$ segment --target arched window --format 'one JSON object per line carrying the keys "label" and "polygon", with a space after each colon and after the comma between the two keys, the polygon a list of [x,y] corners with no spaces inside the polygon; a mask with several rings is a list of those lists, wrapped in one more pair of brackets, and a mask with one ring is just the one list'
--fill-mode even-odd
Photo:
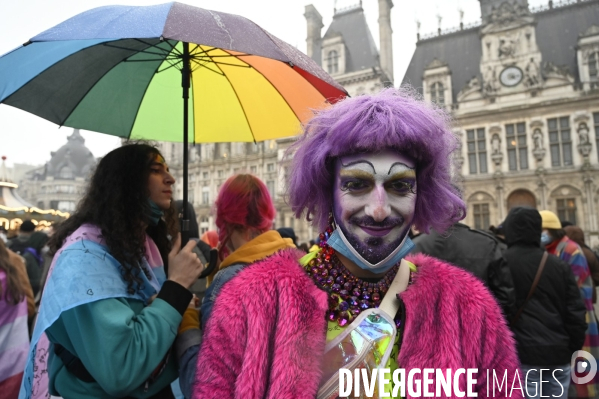
{"label": "arched window", "polygon": [[431,101],[440,105],[442,105],[445,103],[444,98],[444,86],[441,82],[437,82],[432,84],[431,89]]}
{"label": "arched window", "polygon": [[588,61],[588,66],[590,81],[595,82],[598,80],[599,60],[599,52],[594,52],[589,56]]}
{"label": "arched window", "polygon": [[74,178],[74,174],[72,170],[69,166],[64,166],[60,169],[59,173],[59,177],[62,179],[72,179]]}
{"label": "arched window", "polygon": [[329,74],[333,74],[338,72],[339,68],[338,67],[338,62],[339,56],[336,50],[332,50],[328,52],[327,57],[327,70]]}

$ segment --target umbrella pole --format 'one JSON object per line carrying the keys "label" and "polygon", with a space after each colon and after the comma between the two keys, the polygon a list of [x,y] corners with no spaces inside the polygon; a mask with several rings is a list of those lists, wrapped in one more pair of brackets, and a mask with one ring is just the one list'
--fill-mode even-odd
{"label": "umbrella pole", "polygon": [[188,108],[190,81],[190,77],[191,73],[190,68],[189,42],[182,42],[183,48],[182,63],[182,77],[183,99],[184,106],[183,137],[183,196],[181,228],[181,246],[185,246],[189,239],[189,215],[187,207],[188,205],[188,126]]}

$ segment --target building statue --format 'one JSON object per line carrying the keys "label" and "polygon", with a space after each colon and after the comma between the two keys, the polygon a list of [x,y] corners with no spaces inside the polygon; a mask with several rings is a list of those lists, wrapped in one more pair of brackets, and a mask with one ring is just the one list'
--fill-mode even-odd
{"label": "building statue", "polygon": [[469,80],[463,90],[464,92],[472,90],[480,90],[480,82],[478,77],[476,76],[475,76],[470,80]]}
{"label": "building statue", "polygon": [[534,130],[533,137],[534,147],[534,151],[542,150],[543,148],[543,135],[540,129],[539,130],[538,128]]}
{"label": "building statue", "polygon": [[499,154],[501,150],[500,149],[500,139],[498,135],[496,134],[494,135],[493,135],[491,143],[492,150],[492,154]]}
{"label": "building statue", "polygon": [[534,87],[539,85],[541,81],[539,68],[537,64],[532,57],[530,60],[525,69],[525,79],[524,84],[528,87]]}
{"label": "building statue", "polygon": [[583,122],[579,124],[578,132],[580,145],[590,144],[589,134],[589,130],[588,127],[586,123]]}
{"label": "building statue", "polygon": [[487,94],[494,94],[497,90],[497,78],[496,73],[493,67],[489,66],[485,72],[483,79],[484,79],[484,84],[483,89],[486,95]]}

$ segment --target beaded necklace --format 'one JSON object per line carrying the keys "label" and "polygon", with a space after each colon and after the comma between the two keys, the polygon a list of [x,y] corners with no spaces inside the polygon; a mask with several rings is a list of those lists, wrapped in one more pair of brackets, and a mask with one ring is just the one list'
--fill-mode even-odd
{"label": "beaded necklace", "polygon": [[332,248],[327,245],[326,240],[333,233],[330,226],[325,232],[320,235],[320,249],[317,255],[305,265],[306,271],[318,287],[328,293],[328,305],[327,320],[337,322],[339,326],[344,327],[353,321],[363,310],[378,307],[387,291],[399,268],[399,263],[392,267],[381,280],[375,283],[365,281],[354,276],[340,261]]}

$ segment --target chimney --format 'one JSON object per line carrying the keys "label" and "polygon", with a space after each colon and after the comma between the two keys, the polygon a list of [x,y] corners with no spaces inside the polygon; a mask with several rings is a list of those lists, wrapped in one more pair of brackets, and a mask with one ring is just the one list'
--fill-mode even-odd
{"label": "chimney", "polygon": [[321,41],[322,43],[321,31],[323,27],[322,17],[315,7],[311,4],[305,6],[305,10],[304,17],[306,18],[307,26],[307,55],[320,65],[321,65]]}
{"label": "chimney", "polygon": [[393,6],[392,0],[378,0],[379,8],[379,17],[378,21],[379,25],[380,45],[380,66],[387,76],[392,86],[393,84],[393,53],[392,40],[391,13],[391,9]]}

